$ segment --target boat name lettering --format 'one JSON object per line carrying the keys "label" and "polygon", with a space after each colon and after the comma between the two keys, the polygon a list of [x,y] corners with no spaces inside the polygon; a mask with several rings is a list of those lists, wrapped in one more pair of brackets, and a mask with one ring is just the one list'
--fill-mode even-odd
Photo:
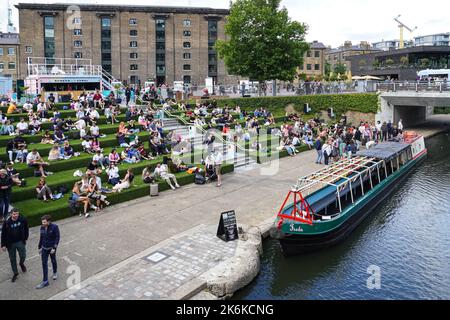
{"label": "boat name lettering", "polygon": [[290,224],[290,231],[293,232],[303,232],[303,230],[299,224],[298,228],[295,228],[297,227],[293,224]]}

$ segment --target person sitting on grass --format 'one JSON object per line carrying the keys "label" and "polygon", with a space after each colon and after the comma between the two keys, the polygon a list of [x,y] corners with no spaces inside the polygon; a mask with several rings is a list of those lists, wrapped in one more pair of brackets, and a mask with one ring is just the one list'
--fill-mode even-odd
{"label": "person sitting on grass", "polygon": [[121,161],[120,156],[117,152],[116,149],[112,149],[111,153],[108,155],[108,159],[110,164],[118,165]]}
{"label": "person sitting on grass", "polygon": [[134,179],[134,176],[131,168],[129,168],[124,178],[117,184],[113,187],[112,192],[119,192],[119,193],[124,189],[128,189],[131,185]]}
{"label": "person sitting on grass", "polygon": [[28,166],[37,169],[40,173],[41,177],[47,177],[44,170],[44,167],[48,166],[49,164],[44,161],[41,157],[37,150],[38,149],[33,149],[32,152],[27,155],[26,161]]}
{"label": "person sitting on grass", "polygon": [[149,166],[147,166],[147,167],[143,169],[142,175],[142,179],[144,183],[149,184],[154,182],[155,178],[152,168]]}
{"label": "person sitting on grass", "polygon": [[58,129],[56,129],[54,134],[53,137],[53,141],[54,139],[55,143],[62,144],[64,143],[64,141],[68,140],[65,136],[62,130]]}
{"label": "person sitting on grass", "polygon": [[115,163],[110,163],[108,169],[107,167],[106,172],[108,175],[108,183],[113,186],[121,182],[120,181],[119,170]]}
{"label": "person sitting on grass", "polygon": [[65,159],[67,159],[71,157],[75,156],[75,153],[72,146],[70,145],[69,141],[65,141],[64,143],[63,150],[63,155]]}
{"label": "person sitting on grass", "polygon": [[109,161],[108,158],[103,155],[101,150],[97,150],[93,157],[93,160],[95,160],[99,163],[103,170],[106,168],[104,167],[109,165]]}
{"label": "person sitting on grass", "polygon": [[90,142],[91,144],[91,150],[93,153],[97,153],[97,151],[102,151],[101,146],[100,148],[100,144],[97,138],[94,137]]}
{"label": "person sitting on grass", "polygon": [[1,124],[0,129],[0,135],[14,135],[15,133],[14,126],[12,125],[10,120],[6,120],[6,122]]}
{"label": "person sitting on grass", "polygon": [[136,149],[139,154],[140,159],[147,160],[153,160],[154,158],[149,155],[146,151],[143,143],[141,142],[139,142],[136,148]]}
{"label": "person sitting on grass", "polygon": [[52,136],[49,131],[50,130],[46,130],[43,135],[41,140],[41,144],[51,144],[53,145],[55,143],[53,139],[52,140]]}
{"label": "person sitting on grass", "polygon": [[60,150],[60,149],[58,145],[59,144],[55,144],[49,152],[48,161],[55,161],[61,159]]}
{"label": "person sitting on grass", "polygon": [[[176,188],[180,188],[180,187],[174,174],[169,173],[167,164],[164,164],[158,163],[154,171],[154,175],[155,177],[159,177],[168,183],[168,185],[173,189],[171,190],[176,190]],[[175,185],[176,186],[173,185],[171,179]]]}
{"label": "person sitting on grass", "polygon": [[53,196],[51,190],[47,185],[44,177],[41,177],[36,188],[37,195],[37,199],[42,200],[45,202],[49,201],[50,199],[53,200]]}
{"label": "person sitting on grass", "polygon": [[[184,164],[182,160],[178,157],[169,158],[165,157],[164,156],[163,160],[163,164],[166,161],[169,169],[171,173],[177,173],[182,172],[188,170],[188,166]],[[164,158],[168,159],[166,160]]]}
{"label": "person sitting on grass", "polygon": [[13,162],[9,162],[8,164],[7,162],[6,169],[7,175],[11,178],[13,183],[17,186],[24,186],[24,183],[25,179],[20,179],[19,177],[20,173],[14,168],[13,167],[14,163]]}
{"label": "person sitting on grass", "polygon": [[106,196],[101,194],[101,189],[97,183],[97,180],[95,176],[90,180],[90,182],[88,190],[88,198],[96,202],[95,211],[98,212],[106,206],[110,204],[107,200]]}
{"label": "person sitting on grass", "polygon": [[18,122],[16,126],[17,130],[17,134],[28,134],[29,132],[29,128],[28,123],[26,123],[24,118],[21,118],[19,124]]}
{"label": "person sitting on grass", "polygon": [[100,136],[100,129],[96,123],[94,121],[92,125],[90,128],[90,135],[94,138],[99,138]]}
{"label": "person sitting on grass", "polygon": [[[84,205],[84,214],[87,219],[89,216],[88,209],[90,204],[90,200],[89,199],[86,195],[82,193],[80,187],[81,189],[82,182],[80,181],[75,183],[72,192],[71,200],[75,201]],[[82,216],[81,212],[80,214],[80,218]]]}
{"label": "person sitting on grass", "polygon": [[94,159],[88,163],[86,174],[88,175],[93,174],[99,175],[102,173],[102,169],[101,169],[99,164],[97,160],[95,159]]}
{"label": "person sitting on grass", "polygon": [[124,148],[129,147],[129,143],[127,143],[125,134],[124,134],[120,132],[118,132],[116,136],[118,143],[119,146]]}
{"label": "person sitting on grass", "polygon": [[89,154],[93,154],[95,152],[92,149],[92,140],[94,139],[84,139],[81,145],[82,145],[83,151]]}

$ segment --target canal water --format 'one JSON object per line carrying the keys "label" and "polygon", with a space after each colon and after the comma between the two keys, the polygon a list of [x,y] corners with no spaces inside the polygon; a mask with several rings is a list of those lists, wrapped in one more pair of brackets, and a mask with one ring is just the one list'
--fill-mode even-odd
{"label": "canal water", "polygon": [[[450,136],[445,133],[427,140],[427,146],[429,153],[428,159],[420,165],[404,180],[398,184],[384,203],[377,207],[365,221],[353,232],[351,236],[338,245],[320,252],[291,258],[284,258],[278,242],[274,240],[265,241],[260,274],[250,285],[236,294],[233,299],[255,300],[278,299],[291,300],[326,299],[450,299]],[[379,289],[368,289],[368,282],[370,287],[379,285]],[[379,276],[371,273],[379,268]]]}

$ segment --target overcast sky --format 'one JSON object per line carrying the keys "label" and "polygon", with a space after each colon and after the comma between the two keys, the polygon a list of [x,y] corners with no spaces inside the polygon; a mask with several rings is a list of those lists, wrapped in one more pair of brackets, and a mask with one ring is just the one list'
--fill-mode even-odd
{"label": "overcast sky", "polygon": [[[450,32],[450,21],[448,17],[450,10],[450,0],[436,0],[429,2],[422,0],[379,0],[373,1],[361,0],[283,0],[282,5],[288,9],[291,18],[309,25],[307,41],[317,40],[334,47],[341,45],[345,40],[350,40],[356,43],[363,41],[374,42],[399,38],[399,30],[393,18],[401,14],[400,20],[411,28],[418,27],[413,35],[424,35],[445,32]],[[132,0],[134,5],[188,6],[223,8],[228,8],[230,0]],[[9,0],[12,5],[20,2],[41,3],[75,3],[122,4],[131,4],[124,0],[68,0],[64,1],[36,0]],[[0,0],[0,28],[6,32],[7,17],[6,0]],[[14,7],[13,19],[14,23],[18,27],[17,12]],[[405,32],[405,39],[412,38],[411,33]]]}

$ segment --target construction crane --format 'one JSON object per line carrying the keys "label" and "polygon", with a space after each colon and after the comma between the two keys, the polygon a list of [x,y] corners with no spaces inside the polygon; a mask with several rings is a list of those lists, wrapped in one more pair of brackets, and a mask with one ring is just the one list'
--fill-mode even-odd
{"label": "construction crane", "polygon": [[401,16],[402,15],[398,15],[394,20],[395,21],[399,24],[400,32],[400,38],[399,49],[403,49],[404,47],[404,28],[406,28],[411,33],[417,29],[417,26],[413,29],[410,28],[400,21],[399,19]]}

